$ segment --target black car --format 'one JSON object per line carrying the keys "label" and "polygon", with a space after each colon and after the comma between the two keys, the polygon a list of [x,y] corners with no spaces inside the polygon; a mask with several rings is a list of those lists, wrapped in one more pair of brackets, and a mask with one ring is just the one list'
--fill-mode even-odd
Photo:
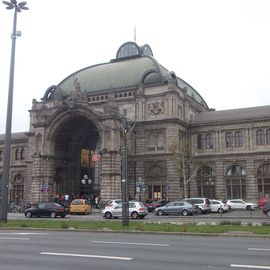
{"label": "black car", "polygon": [[269,201],[264,205],[263,209],[263,213],[267,216],[270,217],[270,201]]}
{"label": "black car", "polygon": [[34,216],[41,217],[48,217],[55,218],[58,216],[62,217],[63,219],[68,213],[68,207],[66,207],[57,203],[51,202],[41,202],[37,204],[38,205],[32,207],[25,210],[25,216],[28,218],[30,218]]}

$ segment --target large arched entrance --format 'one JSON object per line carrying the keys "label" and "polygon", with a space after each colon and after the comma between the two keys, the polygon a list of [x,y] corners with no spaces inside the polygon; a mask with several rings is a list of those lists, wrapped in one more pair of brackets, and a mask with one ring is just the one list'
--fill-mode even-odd
{"label": "large arched entrance", "polygon": [[97,162],[92,161],[92,156],[99,151],[99,132],[96,125],[84,115],[78,115],[72,117],[64,122],[56,129],[54,141],[54,192],[60,196],[66,194],[70,195],[70,198],[75,197],[81,197],[90,198],[95,194],[100,193],[99,180],[99,167]]}

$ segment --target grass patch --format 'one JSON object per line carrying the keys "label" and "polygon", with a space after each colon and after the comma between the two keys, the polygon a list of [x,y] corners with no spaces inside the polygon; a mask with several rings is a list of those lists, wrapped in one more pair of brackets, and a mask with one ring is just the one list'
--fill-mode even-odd
{"label": "grass patch", "polygon": [[0,228],[14,228],[57,229],[61,229],[65,230],[72,229],[86,230],[103,231],[123,231],[130,232],[134,231],[147,232],[157,232],[185,233],[189,233],[222,234],[230,232],[246,232],[255,234],[260,235],[270,235],[270,228],[269,223],[264,223],[260,226],[243,225],[239,222],[223,221],[220,224],[214,225],[209,224],[197,225],[193,223],[191,224],[182,224],[160,223],[153,223],[135,222],[133,221],[129,222],[129,226],[123,226],[121,221],[117,221],[113,220],[109,221],[66,221],[54,219],[50,220],[8,220],[7,223],[0,223]]}

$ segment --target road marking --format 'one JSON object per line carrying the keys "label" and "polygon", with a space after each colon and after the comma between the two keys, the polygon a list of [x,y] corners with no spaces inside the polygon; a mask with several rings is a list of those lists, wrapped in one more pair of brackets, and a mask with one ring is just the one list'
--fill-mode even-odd
{"label": "road marking", "polygon": [[26,232],[21,232],[23,233],[0,233],[0,235],[45,235],[45,233],[36,233],[28,232],[30,233]]}
{"label": "road marking", "polygon": [[31,240],[28,238],[17,238],[13,237],[15,238],[7,237],[0,237],[0,240]]}
{"label": "road marking", "polygon": [[109,256],[95,255],[79,254],[62,253],[56,253],[44,252],[39,253],[42,255],[60,256],[65,256],[76,257],[93,258],[107,259],[118,260],[133,260],[133,258],[125,257]]}
{"label": "road marking", "polygon": [[243,265],[231,264],[230,267],[239,268],[245,268],[260,269],[270,269],[270,266],[266,266],[250,265]]}
{"label": "road marking", "polygon": [[170,246],[169,244],[165,244],[153,243],[143,243],[137,242],[139,243],[131,242],[117,242],[101,241],[90,241],[94,243],[110,244],[117,244],[132,245],[138,245],[153,246],[159,246],[166,247]]}
{"label": "road marking", "polygon": [[248,250],[259,251],[270,251],[270,249],[268,248],[248,248]]}

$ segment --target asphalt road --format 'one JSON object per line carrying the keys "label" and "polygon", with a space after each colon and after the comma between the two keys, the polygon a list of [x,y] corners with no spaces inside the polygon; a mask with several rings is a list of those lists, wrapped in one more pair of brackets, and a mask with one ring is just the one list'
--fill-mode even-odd
{"label": "asphalt road", "polygon": [[201,237],[170,235],[115,233],[103,233],[64,231],[63,232],[49,231],[12,231],[0,230],[0,269],[7,270],[74,270],[78,269],[83,270],[89,269],[100,270],[122,270],[126,269],[133,270],[151,270],[155,269],[159,270],[201,270],[254,269],[270,269],[270,248],[269,239],[239,238],[225,237]]}
{"label": "asphalt road", "polygon": [[[188,217],[181,216],[157,216],[150,212],[143,220],[139,220],[137,221],[150,222],[163,222],[186,223],[194,222],[199,223],[217,223],[223,221],[240,221],[243,223],[259,223],[257,224],[266,223],[270,223],[270,218],[265,216],[260,209],[253,211],[229,211],[231,212],[221,214],[217,213],[213,213],[197,216],[186,216]],[[101,210],[94,209],[93,213],[89,215],[67,215],[65,219],[72,220],[105,220],[101,215]],[[8,219],[26,219],[24,214],[16,213],[8,213]]]}

